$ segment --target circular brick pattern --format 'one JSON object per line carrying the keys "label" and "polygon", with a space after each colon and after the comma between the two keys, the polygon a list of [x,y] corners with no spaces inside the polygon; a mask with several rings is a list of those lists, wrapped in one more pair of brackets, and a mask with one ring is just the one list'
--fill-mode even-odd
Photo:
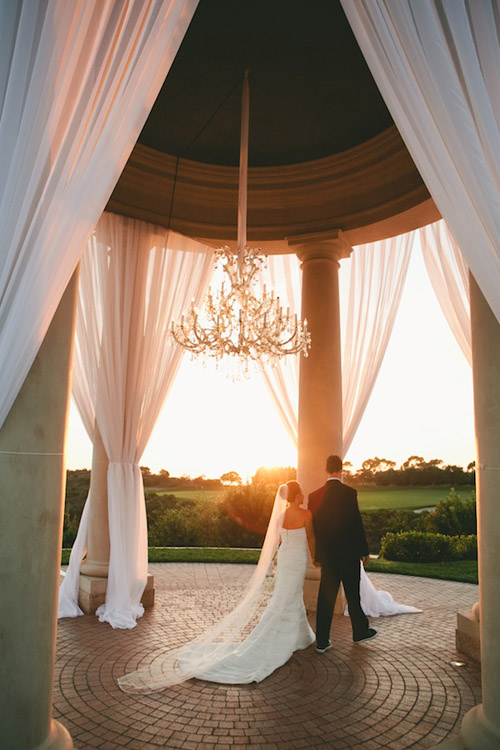
{"label": "circular brick pattern", "polygon": [[114,630],[93,616],[61,620],[59,628],[53,715],[71,731],[77,750],[90,748],[146,750],[163,747],[187,750],[215,750],[231,746],[266,750],[358,748],[363,750],[429,748],[459,730],[462,715],[480,700],[479,666],[463,658],[467,666],[455,667],[450,663],[458,657],[454,642],[456,611],[471,608],[477,597],[477,586],[435,580],[371,574],[376,587],[389,589],[396,599],[423,607],[423,614],[398,616],[370,621],[380,630],[375,640],[362,644],[352,644],[349,618],[335,616],[331,633],[334,648],[320,656],[311,648],[295,654],[289,662],[258,685],[227,686],[193,680],[158,693],[134,696],[122,693],[115,682],[119,676],[153,660],[164,651],[194,635],[233,606],[252,571],[251,565],[155,564],[149,567],[155,576],[156,602],[132,631]]}

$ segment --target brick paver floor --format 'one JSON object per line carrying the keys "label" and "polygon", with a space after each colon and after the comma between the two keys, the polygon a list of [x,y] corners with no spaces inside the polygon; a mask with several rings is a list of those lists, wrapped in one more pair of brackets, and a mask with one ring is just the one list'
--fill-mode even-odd
{"label": "brick paver floor", "polygon": [[458,730],[463,713],[480,701],[480,677],[478,665],[464,657],[465,667],[451,664],[462,657],[455,650],[456,611],[470,608],[479,596],[476,585],[371,573],[374,585],[390,591],[396,600],[422,607],[424,613],[371,620],[380,632],[375,640],[362,644],[352,644],[349,619],[335,615],[332,630],[333,649],[319,656],[312,647],[294,655],[289,662],[258,685],[226,686],[194,680],[151,695],[128,696],[120,691],[115,680],[202,629],[234,604],[253,569],[251,565],[185,564],[150,564],[150,571],[155,575],[156,603],[132,631],[115,630],[91,616],[60,620],[53,715],[69,729],[78,750],[89,748],[151,750],[162,747],[184,750],[216,750],[231,747],[259,750],[341,749],[350,748],[362,750],[430,748]]}

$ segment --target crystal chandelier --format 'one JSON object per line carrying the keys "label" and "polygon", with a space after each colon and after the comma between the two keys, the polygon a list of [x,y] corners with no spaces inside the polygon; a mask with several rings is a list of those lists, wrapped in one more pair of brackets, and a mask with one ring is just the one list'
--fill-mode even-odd
{"label": "crystal chandelier", "polygon": [[307,357],[311,338],[306,321],[301,321],[287,309],[286,314],[282,309],[279,298],[262,283],[262,271],[267,259],[259,249],[251,249],[246,246],[249,99],[248,71],[245,71],[243,86],[238,205],[238,249],[235,255],[228,246],[215,251],[215,266],[222,268],[224,280],[215,292],[209,289],[201,311],[195,307],[194,302],[178,323],[172,322],[171,334],[175,341],[194,355],[200,354],[220,360],[230,357],[236,358],[246,371],[249,362],[272,363],[285,356],[300,353]]}

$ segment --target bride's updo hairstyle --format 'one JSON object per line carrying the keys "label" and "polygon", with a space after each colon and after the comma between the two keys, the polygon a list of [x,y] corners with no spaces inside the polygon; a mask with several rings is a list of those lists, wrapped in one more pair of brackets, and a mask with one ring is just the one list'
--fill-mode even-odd
{"label": "bride's updo hairstyle", "polygon": [[287,502],[291,504],[295,501],[296,497],[302,493],[302,488],[298,481],[294,480],[290,480],[285,484],[288,488],[287,497]]}

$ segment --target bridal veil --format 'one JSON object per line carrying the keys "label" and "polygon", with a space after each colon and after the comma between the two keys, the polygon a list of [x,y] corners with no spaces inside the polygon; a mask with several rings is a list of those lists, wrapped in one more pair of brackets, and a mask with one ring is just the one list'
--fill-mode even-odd
{"label": "bridal veil", "polygon": [[288,487],[284,483],[277,490],[269,523],[257,567],[252,576],[239,603],[217,623],[186,644],[169,651],[160,656],[149,665],[118,679],[119,687],[126,693],[146,693],[155,692],[170,686],[181,683],[207,670],[220,659],[235,650],[255,624],[266,603],[269,596],[266,586],[266,576],[280,542],[280,531],[286,506]]}

